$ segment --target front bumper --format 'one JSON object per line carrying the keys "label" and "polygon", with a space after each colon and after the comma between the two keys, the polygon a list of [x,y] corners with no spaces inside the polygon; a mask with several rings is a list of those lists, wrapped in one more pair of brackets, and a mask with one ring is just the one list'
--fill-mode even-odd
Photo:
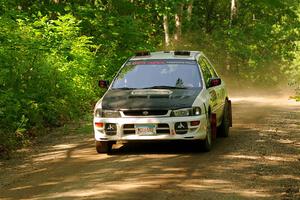
{"label": "front bumper", "polygon": [[[134,117],[112,118],[100,118],[94,117],[94,132],[95,140],[100,141],[125,141],[148,140],[194,140],[205,139],[206,137],[207,122],[205,114],[199,116],[179,117]],[[137,131],[133,130],[132,134],[125,134],[124,129],[124,125],[128,125],[128,124],[133,126],[145,124],[152,124],[156,126],[156,128],[158,124],[169,124],[169,130],[162,133],[154,133],[150,135],[138,135]],[[116,124],[117,130],[114,135],[110,135],[106,134],[104,128],[95,127],[95,123],[102,123],[106,124],[111,123]],[[175,126],[176,122],[186,122],[188,126],[187,132],[183,134],[176,133]],[[192,121],[200,121],[200,125],[192,126],[191,124]]]}

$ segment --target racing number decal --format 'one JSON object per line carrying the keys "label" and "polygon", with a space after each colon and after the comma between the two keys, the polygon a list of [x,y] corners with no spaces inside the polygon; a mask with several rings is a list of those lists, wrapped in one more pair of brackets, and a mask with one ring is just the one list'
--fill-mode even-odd
{"label": "racing number decal", "polygon": [[225,97],[225,91],[224,86],[221,90],[220,88],[220,94],[219,98],[222,99],[226,98]]}
{"label": "racing number decal", "polygon": [[215,101],[217,99],[217,95],[215,91],[216,90],[213,90],[209,91],[212,101]]}
{"label": "racing number decal", "polygon": [[217,104],[217,94],[215,90],[211,90],[210,92],[209,90],[210,97],[211,95],[210,101],[211,99],[211,104],[212,106],[216,106]]}

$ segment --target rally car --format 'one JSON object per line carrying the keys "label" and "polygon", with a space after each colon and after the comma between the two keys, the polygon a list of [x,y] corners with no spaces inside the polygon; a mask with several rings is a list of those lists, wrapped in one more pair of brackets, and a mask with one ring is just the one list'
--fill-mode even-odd
{"label": "rally car", "polygon": [[218,75],[208,58],[201,51],[163,51],[159,52],[140,52],[125,62],[113,80],[111,84],[104,80],[99,80],[99,87],[108,89],[95,106],[93,123],[94,129],[94,135],[96,142],[96,149],[98,153],[107,153],[112,149],[112,145],[119,141],[126,141],[183,140],[193,140],[199,142],[199,146],[205,151],[211,150],[213,140],[217,135],[225,137],[229,136],[229,129],[232,125],[231,104],[226,89],[224,81]]}

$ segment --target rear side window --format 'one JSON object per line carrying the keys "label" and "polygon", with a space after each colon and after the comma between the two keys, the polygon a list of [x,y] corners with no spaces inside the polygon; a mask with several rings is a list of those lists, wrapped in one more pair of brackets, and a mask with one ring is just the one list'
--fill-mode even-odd
{"label": "rear side window", "polygon": [[206,58],[203,58],[204,61],[208,67],[211,74],[214,78],[218,77],[218,76],[213,68],[210,63]]}
{"label": "rear side window", "polygon": [[198,63],[200,66],[201,70],[203,74],[203,78],[206,85],[207,87],[209,83],[209,79],[214,77],[212,76],[214,75],[212,75],[208,65],[203,58],[200,58],[198,62]]}

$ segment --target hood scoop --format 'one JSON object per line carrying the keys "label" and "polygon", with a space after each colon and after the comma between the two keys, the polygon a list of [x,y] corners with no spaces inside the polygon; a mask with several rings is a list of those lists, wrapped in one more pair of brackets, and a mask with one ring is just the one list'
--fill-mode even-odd
{"label": "hood scoop", "polygon": [[130,96],[127,98],[132,99],[159,99],[163,98],[165,99],[169,99],[171,94],[173,93],[173,91],[164,89],[149,89],[145,90],[136,90],[132,91]]}
{"label": "hood scoop", "polygon": [[168,95],[131,95],[127,98],[132,99],[163,99],[161,98],[165,99],[169,99],[171,97]]}
{"label": "hood scoop", "polygon": [[144,95],[148,96],[149,95],[168,95],[168,96],[172,94],[173,92],[174,91],[163,89],[147,89],[143,90],[135,90],[131,92],[131,95],[143,96]]}

